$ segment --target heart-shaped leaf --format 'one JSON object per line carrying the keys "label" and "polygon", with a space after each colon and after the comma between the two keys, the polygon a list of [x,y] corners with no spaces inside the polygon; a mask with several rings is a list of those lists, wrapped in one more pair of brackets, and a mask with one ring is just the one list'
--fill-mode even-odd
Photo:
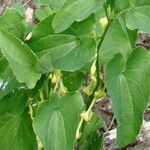
{"label": "heart-shaped leaf", "polygon": [[121,53],[125,59],[126,58],[127,58],[130,53],[131,53],[132,49],[132,47],[129,39],[128,34],[126,30],[122,24],[120,20],[116,19],[111,22],[103,41],[99,51],[99,58],[101,63],[103,64],[107,64],[107,62],[117,53]]}
{"label": "heart-shaped leaf", "polygon": [[126,18],[127,24],[127,26],[128,28],[133,30],[134,29],[138,29],[143,31],[146,32],[150,33],[150,26],[149,28],[150,20],[150,2],[149,0],[145,0],[147,1],[141,0],[142,1],[135,0],[134,5],[133,3],[134,7],[130,9],[127,15],[127,20]]}
{"label": "heart-shaped leaf", "polygon": [[76,130],[79,120],[81,110],[83,106],[82,96],[78,93],[68,93],[66,94],[60,98],[57,96],[53,96],[53,98],[48,101],[42,102],[39,107],[33,126],[35,131],[37,135],[40,139],[46,150],[61,150],[59,149],[67,150],[71,150],[73,146],[75,135]]}
{"label": "heart-shaped leaf", "polygon": [[59,69],[65,71],[74,71],[79,69],[86,63],[91,61],[95,58],[96,48],[96,44],[95,39],[89,36],[85,36],[80,38],[82,39],[78,39],[76,36],[64,34],[55,34],[40,39],[37,41],[31,43],[30,46],[33,49],[37,51],[36,54],[38,55],[39,59],[39,61],[37,65],[38,70],[43,73],[53,71],[53,69]]}
{"label": "heart-shaped leaf", "polygon": [[138,48],[133,51],[131,55],[125,63],[125,60],[124,60],[122,55],[120,54],[115,55],[113,59],[106,65],[106,69],[105,71],[106,75],[105,79],[108,92],[108,93],[112,99],[113,103],[113,107],[118,124],[117,127],[117,141],[119,146],[122,147],[132,142],[135,138],[139,132],[140,128],[142,124],[142,117],[143,113],[147,106],[150,93],[150,53],[143,48]]}

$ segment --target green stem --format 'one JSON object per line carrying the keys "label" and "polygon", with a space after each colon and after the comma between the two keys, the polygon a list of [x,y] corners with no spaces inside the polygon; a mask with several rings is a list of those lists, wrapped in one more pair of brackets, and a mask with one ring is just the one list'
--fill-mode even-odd
{"label": "green stem", "polygon": [[[99,51],[104,39],[109,28],[109,26],[111,22],[111,20],[107,20],[109,21],[107,25],[101,38],[97,48],[97,52],[96,63],[96,67],[97,81],[95,89],[94,89],[92,94],[89,98],[88,102],[86,106],[87,108],[87,112],[91,112],[90,111],[92,108],[95,102],[95,98],[94,98],[95,96],[94,95],[95,93],[98,89],[101,83],[101,80],[99,74],[100,67],[99,56]],[[76,135],[78,133],[80,133],[80,129],[82,125],[84,120],[83,119],[82,117],[80,120],[80,122],[76,131]],[[106,15],[108,15],[107,13]]]}
{"label": "green stem", "polygon": [[83,123],[83,118],[81,118],[78,126],[76,132],[76,137],[74,137],[78,140],[79,139],[81,134],[80,131],[81,128]]}
{"label": "green stem", "polygon": [[58,85],[59,82],[56,82],[54,89],[54,91],[56,91],[58,87],[59,83]]}
{"label": "green stem", "polygon": [[44,96],[42,91],[41,90],[40,88],[39,91],[40,101],[43,101],[44,100]]}
{"label": "green stem", "polygon": [[89,113],[93,107],[93,106],[95,103],[96,99],[93,99],[87,111]]}
{"label": "green stem", "polygon": [[105,12],[108,22],[109,22],[109,16],[107,10],[107,4],[104,4],[104,8]]}
{"label": "green stem", "polygon": [[49,97],[49,81],[47,77],[44,82],[44,84],[45,88],[44,86],[45,92],[45,99],[48,99]]}
{"label": "green stem", "polygon": [[97,78],[96,76],[97,80],[97,83],[95,89],[94,89],[92,94],[89,98],[88,103],[87,101],[87,106],[86,107],[88,108],[94,98],[94,95],[95,93],[98,89],[101,83],[101,80],[99,74],[100,67],[99,56],[99,51],[104,39],[107,32],[109,28],[109,26],[111,22],[110,20],[108,23],[108,24],[105,29],[100,41],[97,49],[97,53],[96,64],[96,70]]}

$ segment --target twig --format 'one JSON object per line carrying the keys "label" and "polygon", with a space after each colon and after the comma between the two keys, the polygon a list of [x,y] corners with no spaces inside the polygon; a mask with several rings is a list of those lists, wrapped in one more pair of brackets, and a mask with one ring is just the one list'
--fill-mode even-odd
{"label": "twig", "polygon": [[107,132],[111,129],[115,119],[115,118],[114,114],[113,117],[106,131]]}

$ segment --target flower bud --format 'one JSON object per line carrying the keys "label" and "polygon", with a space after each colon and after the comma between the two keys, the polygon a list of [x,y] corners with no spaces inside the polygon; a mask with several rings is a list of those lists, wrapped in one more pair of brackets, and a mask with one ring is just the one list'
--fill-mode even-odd
{"label": "flower bud", "polygon": [[91,67],[90,72],[91,75],[94,75],[96,71],[96,61],[94,61]]}
{"label": "flower bud", "polygon": [[53,84],[57,83],[57,79],[55,74],[54,74],[51,81],[52,81]]}
{"label": "flower bud", "polygon": [[97,90],[94,94],[95,99],[96,98],[100,98],[106,95],[104,91],[101,89]]}
{"label": "flower bud", "polygon": [[31,32],[26,36],[25,41],[30,40],[32,36],[32,32]]}
{"label": "flower bud", "polygon": [[78,131],[77,130],[75,137],[76,140],[80,139],[82,134],[83,133],[81,133]]}
{"label": "flower bud", "polygon": [[99,21],[102,27],[105,28],[107,26],[108,22],[107,17],[103,17],[105,18],[101,18]]}
{"label": "flower bud", "polygon": [[92,115],[92,114],[91,110],[90,112],[86,111],[86,112],[81,113],[80,117],[81,115],[81,119],[82,118],[87,122],[91,119]]}

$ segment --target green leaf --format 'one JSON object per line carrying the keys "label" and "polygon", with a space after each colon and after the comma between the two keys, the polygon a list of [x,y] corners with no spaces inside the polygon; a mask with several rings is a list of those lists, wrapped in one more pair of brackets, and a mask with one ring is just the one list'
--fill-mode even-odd
{"label": "green leaf", "polygon": [[106,9],[102,8],[100,10],[95,13],[95,17],[96,21],[95,25],[96,25],[95,29],[95,33],[97,38],[101,37],[104,32],[105,28],[103,26],[100,22],[100,19],[102,19],[106,18],[105,10]]}
{"label": "green leaf", "polygon": [[100,135],[95,138],[91,146],[90,145],[90,150],[102,150],[103,136],[101,133]]}
{"label": "green leaf", "polygon": [[59,98],[60,97],[56,96],[49,100],[41,103],[37,112],[37,115],[34,121],[33,126],[35,131],[37,135],[40,139],[46,150],[71,150],[73,146],[75,135],[76,130],[77,126],[78,126],[80,113],[83,106],[83,101],[81,95],[78,93],[68,93],[63,96]]}
{"label": "green leaf", "polygon": [[26,84],[29,88],[33,88],[38,80],[40,79],[40,73],[36,71],[36,67],[37,59],[36,57],[27,45],[26,45],[21,41],[10,34],[6,31],[1,29],[0,32],[0,43],[1,51],[6,58],[10,65],[10,66],[18,81],[21,83],[25,82]]}
{"label": "green leaf", "polygon": [[127,15],[127,17],[126,22],[127,20],[127,26],[128,28],[133,30],[134,29],[138,29],[142,31],[150,33],[150,27],[149,29],[150,19],[150,1],[148,1],[147,4],[140,6],[142,5],[138,6],[134,7],[136,8],[131,8]]}
{"label": "green leaf", "polygon": [[23,90],[19,90],[21,91],[15,91],[15,92],[10,94],[6,96],[0,100],[0,115],[3,116],[7,114],[11,115],[9,116],[14,116],[22,114],[25,108],[28,98],[25,94]]}
{"label": "green leaf", "polygon": [[[94,31],[95,27],[95,17],[96,16],[92,15],[90,16],[86,19],[80,22],[76,22],[73,24],[72,25],[69,29],[62,33],[65,34],[80,36],[83,36],[89,34],[90,34]],[[31,41],[28,41],[29,46],[30,44],[30,43],[34,42],[38,40],[43,37],[47,37],[46,36],[54,34],[54,31],[51,25],[52,25],[52,22],[54,15],[51,15],[49,16],[40,22],[36,25],[32,32],[32,36],[30,40]]]}
{"label": "green leaf", "polygon": [[113,10],[114,8],[115,13],[120,13],[124,11],[129,8],[130,8],[130,0],[115,0],[113,6]]}
{"label": "green leaf", "polygon": [[16,79],[7,61],[4,57],[1,57],[0,60],[0,99],[4,97],[4,96],[8,94],[13,90],[22,85],[16,80]]}
{"label": "green leaf", "polygon": [[16,91],[6,96],[2,99],[0,101],[0,144],[2,149],[12,150],[15,149],[22,149],[20,150],[32,149],[36,147],[36,140],[35,135],[33,131],[31,123],[31,119],[28,113],[25,109],[27,102],[28,99],[24,92],[25,91],[19,90],[21,91]]}
{"label": "green leaf", "polygon": [[101,8],[104,1],[96,0],[75,0],[77,1],[72,0],[68,0],[61,8],[56,14],[53,20],[52,26],[56,33],[57,33],[61,32],[65,30],[75,21],[81,21],[88,17],[91,14],[95,12]]}
{"label": "green leaf", "polygon": [[[62,68],[62,70],[70,71],[74,71],[76,69],[74,65],[69,68],[69,66],[63,66],[65,65],[70,64],[66,63],[68,55],[72,52],[70,59],[75,56],[73,52],[74,51],[76,51],[77,56],[80,52],[81,53],[89,56],[87,60],[86,58],[84,63],[81,63],[80,56],[79,58],[79,62],[74,64],[78,65],[78,68],[82,67],[88,61],[90,62],[94,58],[96,51],[96,45],[95,40],[87,35],[92,33],[95,27],[94,22],[95,24],[95,19],[94,15],[92,15],[83,21],[79,22],[75,22],[70,28],[61,34],[55,34],[51,26],[53,15],[51,15],[42,21],[38,24],[37,24],[32,33],[32,37],[31,38],[27,43],[34,52],[38,55],[39,59],[37,65],[37,70],[38,70],[43,73],[47,73],[54,70],[55,69]],[[62,60],[62,55],[65,62],[56,66],[56,61],[57,59],[57,63],[61,57]],[[83,44],[83,40],[88,42],[84,44]],[[87,51],[88,50],[89,50],[90,54],[90,56]],[[84,49],[82,48],[87,49],[87,50],[82,50]],[[84,61],[84,56],[83,59]]]}
{"label": "green leaf", "polygon": [[83,36],[88,34],[92,34],[94,31],[96,27],[95,23],[96,23],[95,15],[91,14],[93,15],[90,15],[89,17],[84,20],[80,22],[75,22],[68,28],[69,29],[63,32],[65,33],[78,36]]}
{"label": "green leaf", "polygon": [[19,14],[17,10],[12,9],[8,9],[0,18],[0,29],[4,29],[8,31],[15,36],[19,38],[23,38],[24,33],[26,29],[26,25],[25,18]]}
{"label": "green leaf", "polygon": [[150,53],[143,48],[138,48],[133,51],[131,55],[125,63],[125,60],[124,60],[122,55],[120,54],[115,55],[113,59],[106,65],[106,69],[105,71],[106,75],[105,79],[108,92],[113,102],[113,107],[115,115],[116,118],[118,123],[117,128],[117,140],[119,147],[122,147],[132,142],[136,137],[139,132],[140,128],[142,124],[142,117],[144,110],[145,110],[148,103],[148,100],[150,92],[150,58]]}
{"label": "green leaf", "polygon": [[135,43],[137,38],[138,32],[137,28],[136,30],[131,30],[127,28],[126,23],[126,12],[122,14],[118,17],[118,19],[124,30],[127,34],[131,44],[132,48],[135,48],[136,47]]}
{"label": "green leaf", "polygon": [[43,74],[50,73],[48,72],[54,71],[54,69],[53,65],[51,61],[52,61],[51,58],[51,56],[47,55],[42,56],[38,61],[37,64],[37,70]]}
{"label": "green leaf", "polygon": [[[38,55],[41,55],[47,53],[51,51],[54,51],[50,53],[54,53],[51,55],[55,55],[52,57],[57,57],[59,58],[61,54],[61,53],[65,53],[69,52],[69,51],[77,46],[78,41],[77,37],[73,36],[74,35],[60,34],[53,34],[48,36],[38,39],[40,40],[36,40],[35,42],[30,42],[32,43],[28,45],[30,46],[32,50],[33,49],[35,53],[42,53]],[[54,48],[56,50],[53,50]],[[55,54],[58,53],[60,54]],[[50,50],[51,48],[52,50]],[[61,48],[61,52],[60,50]]]}
{"label": "green leaf", "polygon": [[53,17],[53,15],[51,15],[49,16],[40,22],[36,25],[32,32],[32,36],[29,42],[29,43],[40,39],[40,38],[45,37],[49,35],[54,34],[54,32],[51,26]]}
{"label": "green leaf", "polygon": [[[52,59],[52,61],[51,61],[55,69],[59,69],[65,71],[74,71],[79,69],[86,63],[92,61],[95,57],[96,49],[96,45],[95,41],[92,37],[86,36],[80,39],[82,40],[79,41],[74,41],[75,45],[74,43],[73,46],[69,46],[68,44],[68,49],[63,49],[66,50],[63,52],[61,48],[61,52],[59,48],[58,50],[58,53],[54,52],[53,53],[54,49],[50,50],[49,48],[49,52],[48,54]],[[59,53],[62,55],[57,55]],[[76,47],[73,47],[74,46]],[[56,57],[53,57],[54,56]]]}
{"label": "green leaf", "polygon": [[11,8],[17,10],[15,11],[19,11],[17,12],[23,15],[25,10],[24,6],[21,1],[19,2],[20,1],[17,2],[12,5],[11,4]]}
{"label": "green leaf", "polygon": [[93,113],[91,120],[89,122],[88,121],[84,127],[81,138],[79,141],[80,147],[81,150],[100,150],[102,145],[101,146],[102,142],[102,133],[98,133],[97,130],[103,127],[103,125],[102,118],[98,117],[96,113]]}
{"label": "green leaf", "polygon": [[41,21],[46,18],[51,14],[53,13],[53,11],[48,5],[47,7],[41,8],[36,10],[35,12],[36,18],[40,21]]}
{"label": "green leaf", "polygon": [[138,29],[142,31],[150,33],[149,25],[150,21],[150,1],[148,0],[131,0],[133,1],[127,0],[116,0],[110,3],[112,4],[111,6],[115,13],[119,13],[119,15],[123,13],[127,13],[126,16],[126,23],[128,28],[132,30]]}
{"label": "green leaf", "polygon": [[26,111],[20,115],[14,116],[10,116],[12,115],[7,114],[3,116],[0,116],[0,145],[1,149],[14,150],[32,150],[37,148],[36,143],[36,137],[33,131],[31,118],[30,117],[27,111]]}
{"label": "green leaf", "polygon": [[35,1],[45,5],[50,5],[50,7],[54,8],[52,9],[57,9],[62,6],[65,2],[67,0],[35,0]]}
{"label": "green leaf", "polygon": [[[95,39],[89,36],[87,36],[81,37],[80,41],[77,37],[71,35],[63,34],[55,34],[40,39],[35,42],[32,42],[30,45],[31,49],[38,51],[35,53],[39,56],[38,67],[39,71],[45,72],[49,72],[54,70],[52,69],[59,69],[65,71],[74,71],[80,69],[84,64],[93,60],[95,56],[96,50],[96,44]],[[39,68],[40,65],[43,68]]]}
{"label": "green leaf", "polygon": [[117,53],[121,53],[125,59],[126,58],[127,58],[130,53],[131,53],[132,49],[132,48],[128,34],[126,30],[120,21],[121,20],[113,20],[110,24],[108,28],[107,32],[105,36],[99,51],[99,58],[102,64],[107,64],[108,61]]}
{"label": "green leaf", "polygon": [[81,72],[63,72],[63,82],[64,86],[68,89],[67,90],[71,92],[72,91],[78,90],[80,87],[82,83],[84,78],[83,77],[83,73]]}

